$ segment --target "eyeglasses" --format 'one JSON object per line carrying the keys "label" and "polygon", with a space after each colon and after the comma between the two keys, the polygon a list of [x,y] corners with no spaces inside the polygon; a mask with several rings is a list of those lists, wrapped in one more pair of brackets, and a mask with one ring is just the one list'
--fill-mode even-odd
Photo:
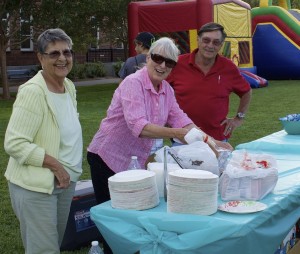
{"label": "eyeglasses", "polygon": [[163,64],[161,63],[165,62],[166,67],[170,68],[174,68],[176,65],[177,64],[176,61],[172,60],[173,59],[166,58],[158,54],[151,54],[151,58],[154,62],[158,64]]}
{"label": "eyeglasses", "polygon": [[48,53],[46,52],[45,52],[41,54],[48,55],[50,59],[58,59],[61,55],[61,54],[66,58],[71,58],[73,55],[73,51],[71,50],[66,49],[66,50],[61,51],[63,52],[56,50],[52,51]]}
{"label": "eyeglasses", "polygon": [[203,37],[202,39],[201,37],[201,41],[205,44],[210,44],[212,42],[213,45],[215,46],[219,46],[221,45],[223,41],[217,39],[213,40],[207,37]]}

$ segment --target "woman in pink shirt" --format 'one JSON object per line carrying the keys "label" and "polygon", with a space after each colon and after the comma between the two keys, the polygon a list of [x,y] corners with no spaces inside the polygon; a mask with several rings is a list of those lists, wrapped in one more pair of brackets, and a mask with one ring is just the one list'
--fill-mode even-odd
{"label": "woman in pink shirt", "polygon": [[179,50],[171,39],[167,38],[161,38],[152,44],[146,59],[146,66],[125,78],[115,92],[107,112],[107,116],[103,119],[97,132],[88,148],[87,158],[90,165],[92,181],[94,186],[95,195],[98,203],[104,202],[110,199],[108,185],[108,178],[116,173],[126,170],[130,162],[132,155],[136,155],[140,164],[143,168],[146,161],[150,154],[156,139],[171,138],[176,138],[185,143],[184,137],[191,128],[196,127],[192,121],[179,107],[176,101],[173,90],[167,81],[165,80],[175,66],[178,58]]}

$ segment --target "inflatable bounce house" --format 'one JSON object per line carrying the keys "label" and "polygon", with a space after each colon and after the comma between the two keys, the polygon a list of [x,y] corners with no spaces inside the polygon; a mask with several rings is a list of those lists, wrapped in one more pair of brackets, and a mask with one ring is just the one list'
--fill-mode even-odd
{"label": "inflatable bounce house", "polygon": [[260,7],[251,9],[252,18],[253,40],[253,50],[254,64],[257,68],[257,73],[262,76],[268,79],[300,79],[300,10],[295,9],[291,9],[290,0],[278,0],[279,6],[272,6],[272,0],[260,0]]}
{"label": "inflatable bounce house", "polygon": [[[133,41],[137,34],[142,31],[148,31],[154,34],[158,38],[163,36],[167,36],[173,38],[182,53],[190,52],[197,47],[197,30],[204,24],[212,21],[217,22],[223,25],[228,36],[220,52],[223,55],[231,59],[240,68],[241,72],[253,88],[266,86],[268,84],[267,80],[256,75],[257,74],[269,79],[276,79],[276,75],[281,72],[281,77],[290,78],[297,78],[296,75],[289,77],[282,72],[273,70],[275,62],[271,55],[277,50],[271,51],[271,45],[277,44],[273,37],[266,39],[269,35],[265,31],[266,25],[261,26],[261,23],[265,22],[267,14],[260,9],[268,9],[272,8],[270,5],[271,0],[261,1],[260,8],[251,9],[250,5],[240,0],[191,0],[171,2],[167,2],[164,0],[147,0],[149,1],[131,2],[128,7],[128,23],[129,41]],[[294,16],[294,24],[285,29],[285,35],[281,31],[277,32],[298,50],[298,56],[294,51],[289,53],[284,53],[285,47],[278,50],[277,54],[291,54],[288,58],[291,62],[295,62],[292,68],[296,73],[296,64],[300,65],[299,56],[299,24],[298,27],[298,34],[293,30],[297,30],[296,19]],[[130,43],[129,54],[135,56],[134,45]],[[293,9],[295,15],[300,13]],[[279,41],[282,47],[286,45]],[[293,60],[297,55],[298,61]],[[283,10],[284,7],[277,7]],[[253,33],[256,38],[252,38]],[[267,49],[261,45],[266,45]],[[297,68],[299,77],[299,68]],[[285,67],[290,68],[291,65]],[[293,58],[290,58],[293,53]]]}

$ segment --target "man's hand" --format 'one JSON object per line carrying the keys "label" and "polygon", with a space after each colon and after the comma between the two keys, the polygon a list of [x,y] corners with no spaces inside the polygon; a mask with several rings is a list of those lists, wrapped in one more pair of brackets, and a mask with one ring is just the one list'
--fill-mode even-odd
{"label": "man's hand", "polygon": [[232,133],[235,129],[242,125],[243,121],[244,120],[236,117],[234,118],[228,118],[221,123],[221,125],[225,125],[224,133],[222,133],[226,136],[227,136]]}

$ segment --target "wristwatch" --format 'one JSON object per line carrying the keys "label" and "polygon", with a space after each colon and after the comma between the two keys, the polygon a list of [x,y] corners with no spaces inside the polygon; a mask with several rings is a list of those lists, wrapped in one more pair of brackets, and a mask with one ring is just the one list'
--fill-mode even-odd
{"label": "wristwatch", "polygon": [[238,112],[236,116],[238,118],[242,120],[245,119],[245,113],[239,112]]}

